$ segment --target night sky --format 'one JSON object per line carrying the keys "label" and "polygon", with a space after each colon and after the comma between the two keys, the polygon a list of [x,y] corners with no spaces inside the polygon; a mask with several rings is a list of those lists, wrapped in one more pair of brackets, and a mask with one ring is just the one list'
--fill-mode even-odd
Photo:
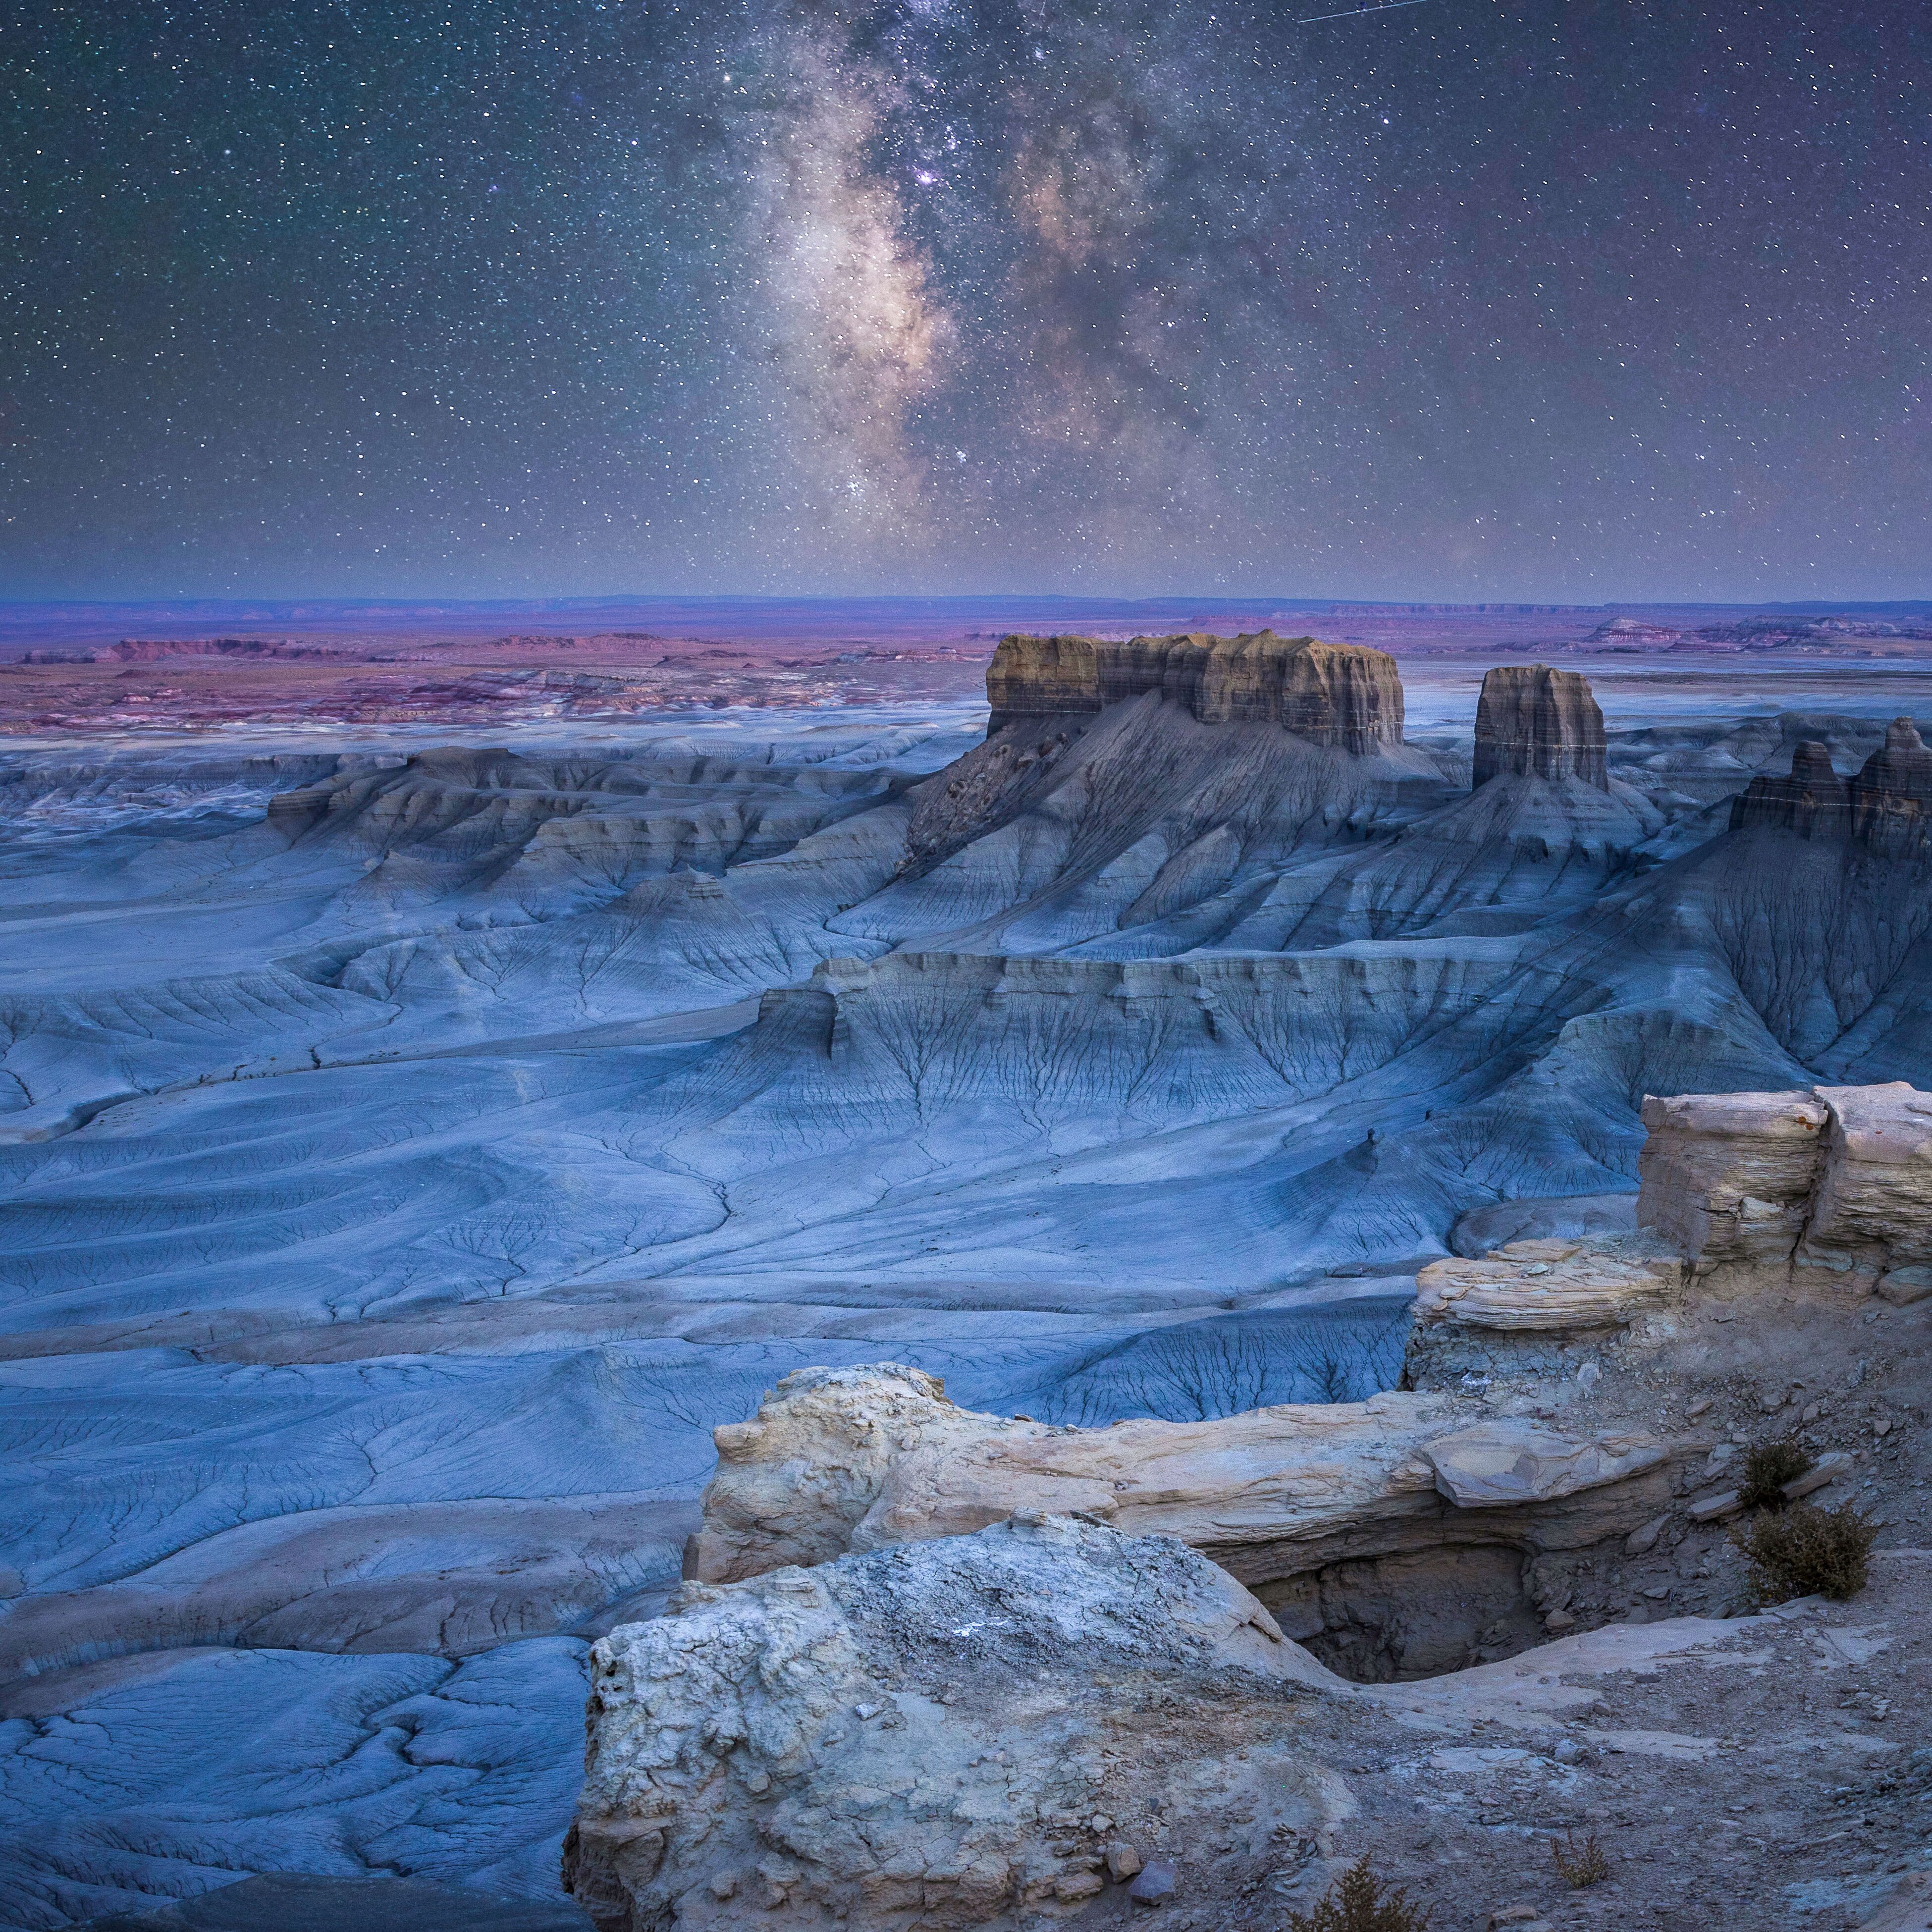
{"label": "night sky", "polygon": [[0,596],[1083,589],[1532,600],[1924,597],[1932,592],[1932,11],[1920,0],[1782,4],[1441,0],[1305,26],[1336,5],[922,0],[862,7],[746,0],[15,4],[4,40]]}

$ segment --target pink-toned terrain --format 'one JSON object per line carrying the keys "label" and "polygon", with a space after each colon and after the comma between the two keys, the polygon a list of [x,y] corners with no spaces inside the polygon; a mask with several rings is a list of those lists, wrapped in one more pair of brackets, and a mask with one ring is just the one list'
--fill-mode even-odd
{"label": "pink-toned terrain", "polygon": [[1372,645],[1402,657],[1503,658],[1559,653],[1590,661],[1749,656],[1768,663],[1920,658],[1932,652],[1932,606],[1756,614],[1747,608],[1405,605],[1240,599],[1003,598],[574,600],[567,605],[304,603],[15,605],[0,611],[0,734],[27,735],[191,730],[227,725],[430,724],[470,727],[550,718],[618,718],[664,710],[744,706],[785,710],[977,698],[996,639],[1007,631],[1076,632],[1122,638],[1138,633],[1263,629]]}

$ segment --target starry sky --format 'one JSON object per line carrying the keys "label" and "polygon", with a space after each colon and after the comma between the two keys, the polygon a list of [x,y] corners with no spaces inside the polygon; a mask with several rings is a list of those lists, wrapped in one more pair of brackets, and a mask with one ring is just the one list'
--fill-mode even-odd
{"label": "starry sky", "polygon": [[1304,25],[1338,1],[752,0],[17,1],[2,40],[0,596],[1079,590],[1523,600],[1914,597],[1932,593],[1932,10],[1918,0],[1703,4],[1694,0],[1437,0]]}

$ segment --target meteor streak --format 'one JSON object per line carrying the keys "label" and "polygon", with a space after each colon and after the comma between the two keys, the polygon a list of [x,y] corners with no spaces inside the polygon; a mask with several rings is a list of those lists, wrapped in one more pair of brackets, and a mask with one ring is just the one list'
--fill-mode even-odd
{"label": "meteor streak", "polygon": [[1424,0],[1381,0],[1380,4],[1352,8],[1336,13],[1297,20],[1296,24],[1314,24],[1334,20],[1424,3]]}

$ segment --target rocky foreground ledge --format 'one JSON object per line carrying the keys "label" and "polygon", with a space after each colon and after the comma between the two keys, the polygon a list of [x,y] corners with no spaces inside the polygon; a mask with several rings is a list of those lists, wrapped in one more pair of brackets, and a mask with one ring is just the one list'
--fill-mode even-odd
{"label": "rocky foreground ledge", "polygon": [[[620,1628],[595,1648],[585,1796],[566,1855],[568,1880],[603,1932],[808,1922],[894,1929],[1112,1924],[1158,1903],[1178,1928],[1279,1927],[1360,1854],[1437,1907],[1436,1925],[1907,1928],[1932,1881],[1932,1760],[1910,1715],[1931,1706],[1932,1556],[1917,1547],[1932,1348],[1932,1096],[1901,1085],[1651,1100],[1636,1235],[1527,1242],[1424,1270],[1405,1388],[1359,1404],[1280,1407],[1198,1425],[1142,1421],[1084,1431],[958,1409],[933,1378],[899,1365],[788,1376],[749,1422],[726,1426],[684,1586],[663,1620]],[[1728,1536],[1744,1451],[1773,1437],[1799,1442],[1814,1465],[1792,1493],[1864,1506],[1887,1526],[1862,1595],[1760,1608]],[[1573,1890],[1548,1850],[1562,1835],[1599,1841],[1606,1876]]]}

